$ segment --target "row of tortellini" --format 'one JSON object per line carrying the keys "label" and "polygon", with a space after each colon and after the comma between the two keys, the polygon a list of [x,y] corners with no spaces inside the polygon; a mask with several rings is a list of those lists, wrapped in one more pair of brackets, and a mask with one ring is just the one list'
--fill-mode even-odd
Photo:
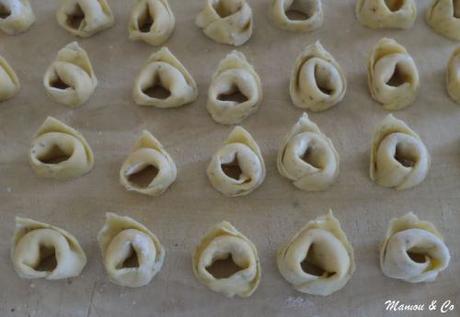
{"label": "row of tortellini", "polygon": [[[331,212],[309,222],[302,228],[286,243],[281,246],[277,253],[277,265],[282,276],[298,291],[306,294],[327,296],[343,288],[351,278],[355,270],[355,262],[353,248],[339,222]],[[237,295],[241,297],[249,297],[258,287],[261,277],[261,266],[256,246],[250,240],[226,220],[212,227],[195,249],[192,257],[193,273],[199,281],[210,289],[230,297]],[[380,247],[380,263],[382,271],[388,277],[414,283],[434,281],[440,272],[447,268],[450,260],[449,251],[440,233],[431,223],[419,220],[412,212],[402,217],[391,220],[385,239]],[[139,287],[147,285],[161,269],[165,258],[165,250],[156,236],[145,226],[129,217],[108,213],[105,224],[97,237],[107,275],[114,284],[129,287]],[[85,253],[75,237],[61,228],[18,216],[12,244],[11,257],[15,269],[20,277],[29,279],[40,278],[56,280],[79,276],[87,262]]]}
{"label": "row of tortellini", "polygon": [[[221,60],[211,79],[208,94],[207,109],[213,119],[220,124],[239,124],[246,118],[257,111],[262,101],[262,84],[259,76],[242,52],[233,51]],[[334,58],[318,41],[317,42],[306,47],[296,59],[291,75],[289,90],[292,101],[298,107],[316,112],[326,110],[337,104],[344,98],[347,88],[347,81],[343,70]],[[413,59],[404,47],[392,39],[382,38],[372,50],[368,62],[368,84],[372,97],[388,110],[399,110],[413,103],[420,85],[418,70]],[[134,82],[133,97],[137,105],[163,108],[172,108],[191,103],[198,98],[198,87],[192,76],[178,59],[164,46],[148,58]],[[96,88],[98,81],[87,53],[77,42],[72,42],[60,50],[44,75],[43,84],[49,96],[59,103],[72,107],[80,106],[88,100]],[[0,101],[8,99],[17,94],[20,88],[18,77],[7,61],[0,57]],[[447,70],[447,90],[453,100],[460,104],[460,47],[453,52],[449,60]]]}
{"label": "row of tortellini", "polygon": [[[379,185],[400,190],[411,188],[422,182],[428,174],[431,160],[429,152],[421,139],[407,124],[390,114],[377,127],[373,137],[370,158],[370,178]],[[305,112],[283,140],[278,153],[277,166],[280,174],[288,179],[298,188],[305,191],[319,191],[327,189],[335,182],[339,173],[340,158],[332,142],[308,116]],[[42,177],[64,180],[82,176],[90,171],[94,164],[94,155],[86,139],[77,131],[53,117],[48,117],[36,133],[29,154],[29,161],[36,174]],[[262,184],[266,175],[265,163],[260,148],[250,133],[238,125],[232,131],[222,146],[212,157],[207,169],[208,178],[213,187],[226,196],[235,197],[249,194]],[[121,167],[119,175],[120,182],[127,190],[151,196],[159,196],[176,180],[177,169],[174,161],[159,141],[149,132],[144,130],[127,158]]]}

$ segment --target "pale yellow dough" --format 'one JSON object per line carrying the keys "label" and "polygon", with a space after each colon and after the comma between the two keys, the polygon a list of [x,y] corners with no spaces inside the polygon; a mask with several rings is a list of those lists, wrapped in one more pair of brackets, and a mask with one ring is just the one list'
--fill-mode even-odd
{"label": "pale yellow dough", "polygon": [[387,277],[403,280],[410,283],[431,282],[435,280],[440,272],[446,269],[450,261],[450,256],[449,251],[441,235],[431,222],[421,221],[414,213],[410,213],[400,218],[391,219],[387,234],[380,251],[380,262],[382,271]]}
{"label": "pale yellow dough", "polygon": [[404,108],[411,104],[415,101],[417,92],[420,84],[418,71],[414,61],[405,48],[398,43],[394,39],[382,38],[373,49],[368,64],[368,83],[371,94],[374,99],[383,105],[384,109],[392,111]]}
{"label": "pale yellow dough", "polygon": [[282,275],[294,288],[300,292],[315,295],[327,296],[343,288],[350,279],[355,270],[354,252],[352,247],[341,227],[339,222],[330,211],[328,214],[309,222],[297,233],[293,237],[289,242],[279,249],[277,256],[277,262],[279,270]]}
{"label": "pale yellow dough", "polygon": [[27,31],[35,21],[35,17],[31,6],[29,0],[0,0],[0,30],[7,34],[12,35]]}
{"label": "pale yellow dough", "polygon": [[[249,64],[244,54],[237,51],[233,51],[220,62],[217,70],[214,74],[209,88],[208,97],[207,108],[212,117],[216,122],[224,124],[238,124],[250,115],[257,111],[262,100],[262,87],[260,79],[258,75],[251,64]],[[230,96],[235,93],[239,93],[244,96],[246,100],[239,100],[225,99],[225,96]]]}
{"label": "pale yellow dough", "polygon": [[15,96],[19,92],[20,88],[20,83],[18,78],[15,72],[5,59],[0,55],[0,102],[11,98]]}
{"label": "pale yellow dough", "polygon": [[[147,285],[157,273],[161,270],[165,256],[165,251],[158,239],[150,230],[140,223],[129,217],[120,216],[113,213],[106,213],[106,221],[97,238],[102,254],[104,266],[111,281],[117,285],[129,287],[139,287]],[[136,259],[129,263],[130,259]]]}
{"label": "pale yellow dough", "polygon": [[460,41],[460,0],[433,0],[430,6],[426,12],[426,20],[433,30],[447,38],[458,41]]}
{"label": "pale yellow dough", "polygon": [[89,172],[93,168],[94,162],[94,155],[89,145],[84,137],[79,132],[56,119],[52,117],[48,117],[36,133],[34,137],[29,155],[29,161],[33,169],[40,177],[51,178],[62,180],[74,178],[81,176]]}
{"label": "pale yellow dough", "polygon": [[290,85],[290,95],[293,102],[297,107],[317,112],[326,110],[340,102],[346,94],[347,84],[346,78],[342,69],[331,54],[325,50],[318,40],[314,44],[307,46],[297,58],[291,74]]}
{"label": "pale yellow dough", "polygon": [[81,37],[89,37],[95,34],[111,27],[114,25],[114,18],[111,10],[106,0],[62,0],[61,4],[56,13],[56,17],[59,25],[72,34]]}
{"label": "pale yellow dough", "polygon": [[[196,100],[198,96],[198,91],[196,83],[190,74],[177,58],[172,54],[168,48],[164,47],[151,55],[143,67],[135,81],[133,91],[133,97],[137,105],[148,106],[154,106],[160,108],[170,108],[179,107],[192,102]],[[163,98],[163,96],[149,95],[149,90],[157,87],[159,86],[168,91],[169,95]]]}
{"label": "pale yellow dough", "polygon": [[370,161],[370,178],[378,184],[382,186],[402,190],[414,187],[421,183],[427,175],[430,167],[430,155],[424,144],[418,135],[407,125],[402,121],[394,117],[390,114],[378,125],[373,137]]}
{"label": "pale yellow dough", "polygon": [[[135,145],[131,153],[123,164],[120,171],[120,183],[129,191],[134,191],[143,194],[153,196],[157,196],[161,194],[175,181],[177,173],[176,165],[171,157],[166,151],[160,142],[149,132],[144,130]],[[151,180],[149,184],[144,187],[130,180],[130,176],[141,172],[151,165],[156,169],[157,173]]]}
{"label": "pale yellow dough", "polygon": [[309,119],[308,115],[305,112],[284,139],[278,153],[277,164],[278,169],[281,175],[291,180],[296,187],[302,190],[309,191],[318,191],[325,190],[334,183],[339,173],[339,164],[340,158],[331,140],[321,132],[317,125]]}
{"label": "pale yellow dough", "polygon": [[364,25],[371,28],[390,28],[407,29],[413,27],[417,14],[417,10],[415,0],[356,0],[356,15],[359,21]]}
{"label": "pale yellow dough", "polygon": [[236,46],[242,45],[250,39],[253,31],[253,17],[252,10],[246,0],[206,0],[206,5],[196,18],[195,22],[197,26],[201,28],[206,36],[218,43]]}
{"label": "pale yellow dough", "polygon": [[169,4],[168,0],[135,0],[137,1],[131,13],[129,28],[129,38],[133,40],[141,40],[151,45],[157,46],[161,45],[167,41],[173,32],[175,27],[175,18]]}
{"label": "pale yellow dough", "polygon": [[448,62],[447,69],[447,90],[449,95],[456,103],[460,103],[460,48],[456,48],[452,54]]}
{"label": "pale yellow dough", "polygon": [[[233,197],[247,195],[261,185],[265,178],[266,173],[264,161],[260,150],[257,144],[250,134],[246,130],[241,127],[237,126],[231,132],[224,144],[213,156],[207,170],[208,177],[213,187],[226,196]],[[226,167],[231,171],[238,170],[238,175],[227,174]]]}
{"label": "pale yellow dough", "polygon": [[77,107],[85,103],[93,93],[98,83],[90,60],[85,50],[79,46],[78,42],[72,42],[59,51],[55,60],[49,67],[44,76],[43,83],[48,95],[57,102],[72,107]]}
{"label": "pale yellow dough", "polygon": [[[258,286],[261,276],[261,267],[257,250],[253,243],[228,222],[223,221],[212,228],[203,238],[195,250],[193,256],[193,271],[197,279],[213,291],[222,293],[229,298],[237,295],[241,297],[247,297],[251,296]],[[231,258],[234,263],[241,269],[226,278],[217,278],[210,273],[208,269],[215,261]]]}
{"label": "pale yellow dough", "polygon": [[27,218],[16,217],[16,227],[12,241],[11,256],[14,268],[21,278],[30,279],[43,278],[49,280],[56,280],[69,278],[79,276],[87,262],[86,255],[75,237],[63,229]]}
{"label": "pale yellow dough", "polygon": [[[284,30],[298,32],[310,32],[322,26],[324,18],[321,0],[271,0],[270,11],[270,15],[275,25]],[[290,11],[296,12],[305,16],[305,19],[290,19],[286,13]]]}

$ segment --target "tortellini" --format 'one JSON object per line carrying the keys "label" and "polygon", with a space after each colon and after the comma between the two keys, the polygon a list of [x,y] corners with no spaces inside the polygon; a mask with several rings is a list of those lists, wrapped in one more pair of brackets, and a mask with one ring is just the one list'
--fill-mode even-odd
{"label": "tortellini", "polygon": [[433,30],[442,35],[450,39],[460,41],[460,2],[457,0],[432,0],[432,3],[426,12],[426,20]]}
{"label": "tortellini", "polygon": [[391,220],[387,234],[380,251],[380,262],[383,273],[390,278],[400,279],[410,283],[431,282],[435,280],[440,272],[447,268],[450,260],[449,250],[445,244],[441,235],[431,222],[421,221],[414,213],[410,213],[400,218],[396,218]]}
{"label": "tortellini", "polygon": [[402,121],[397,119],[390,114],[378,125],[373,137],[370,161],[370,175],[371,179],[381,186],[393,188],[400,190],[408,189],[416,186],[422,182],[428,173],[430,166],[430,155],[420,137]]}
{"label": "tortellini", "polygon": [[79,177],[87,173],[93,168],[94,162],[94,155],[89,145],[84,137],[79,132],[56,119],[52,117],[48,117],[36,133],[34,137],[29,155],[29,161],[34,171],[41,177],[63,180]]}
{"label": "tortellini", "polygon": [[229,298],[235,295],[242,297],[247,297],[251,296],[258,286],[261,276],[261,267],[257,250],[253,243],[228,222],[223,221],[212,228],[205,236],[195,250],[193,257],[193,271],[197,279],[213,291],[222,293]]}
{"label": "tortellini", "polygon": [[48,95],[57,102],[72,107],[76,107],[85,103],[93,93],[96,87],[98,82],[91,63],[85,50],[81,48],[77,42],[72,42],[59,51],[55,60],[49,67],[44,76],[43,83]]}
{"label": "tortellini", "polygon": [[35,21],[35,17],[31,6],[29,0],[0,0],[0,30],[7,34],[12,35],[19,33],[24,32],[30,28]]}
{"label": "tortellini", "polygon": [[293,102],[297,107],[317,112],[326,110],[340,102],[343,98],[346,92],[347,86],[347,82],[343,71],[332,55],[323,48],[319,41],[311,45],[307,46],[297,58],[291,75],[290,84],[290,95]]}
{"label": "tortellini", "polygon": [[213,40],[218,43],[236,46],[242,45],[250,39],[253,31],[253,17],[252,10],[246,0],[206,0],[206,4],[203,10],[197,15],[195,22],[197,26],[203,29],[204,34]]}
{"label": "tortellini", "polygon": [[62,4],[58,9],[56,15],[58,23],[67,31],[79,37],[89,37],[114,25],[114,18],[111,10],[106,0],[62,0]]}
{"label": "tortellini", "polygon": [[281,175],[291,180],[297,188],[307,191],[319,191],[328,188],[337,178],[339,171],[339,156],[331,140],[321,132],[317,125],[309,119],[308,115],[305,112],[300,119],[286,136],[278,153],[277,164],[278,169]]}
{"label": "tortellini", "polygon": [[134,191],[143,194],[153,196],[157,196],[161,194],[175,181],[177,173],[176,165],[171,157],[166,151],[158,140],[151,134],[148,131],[144,130],[131,153],[123,164],[120,171],[120,183],[129,191]]}
{"label": "tortellini", "polygon": [[163,264],[165,256],[165,251],[158,239],[150,230],[140,223],[128,217],[119,216],[113,213],[106,213],[106,222],[97,237],[102,254],[104,265],[107,273],[111,281],[117,285],[129,287],[139,287],[147,285],[160,270]]}
{"label": "tortellini", "polygon": [[48,280],[56,280],[69,278],[79,276],[87,262],[86,255],[75,237],[63,229],[27,218],[16,217],[16,227],[12,242],[11,257],[15,271],[22,278],[29,279],[44,278]]}
{"label": "tortellini", "polygon": [[371,28],[392,28],[407,29],[413,26],[417,15],[417,10],[415,0],[357,0],[356,5],[356,15],[359,21],[364,25]]}
{"label": "tortellini", "polygon": [[213,187],[226,196],[233,197],[247,195],[261,185],[265,178],[266,173],[264,161],[258,145],[249,133],[241,127],[237,126],[233,130],[228,137],[224,144],[214,155],[207,169],[207,175]]}
{"label": "tortellini", "polygon": [[270,11],[271,17],[273,21],[279,28],[290,31],[303,32],[307,32],[312,31],[320,27],[323,23],[324,16],[323,13],[321,0],[272,0]]}
{"label": "tortellini", "polygon": [[233,51],[224,58],[220,63],[217,70],[213,76],[208,95],[207,108],[212,117],[216,122],[224,124],[237,124],[253,113],[257,110],[262,100],[262,88],[260,79],[252,65],[248,63],[244,54],[237,51]]}
{"label": "tortellini", "polygon": [[151,45],[160,45],[168,40],[175,28],[175,18],[167,0],[138,0],[132,11],[129,26],[129,37],[133,40],[141,40]]}
{"label": "tortellini", "polygon": [[307,223],[287,244],[280,248],[277,254],[277,262],[279,270],[283,277],[297,290],[303,293],[325,296],[329,295],[343,288],[350,279],[355,269],[354,253],[351,245],[341,227],[339,221],[333,216],[332,212]]}
{"label": "tortellini", "polygon": [[11,98],[15,96],[19,92],[20,88],[20,83],[18,78],[15,72],[5,59],[0,55],[0,102]]}
{"label": "tortellini", "polygon": [[368,83],[372,97],[377,101],[383,105],[384,109],[389,110],[399,110],[409,105],[414,102],[416,98],[416,94],[420,84],[418,70],[412,57],[408,54],[407,50],[393,39],[382,38],[373,49],[368,64]]}
{"label": "tortellini", "polygon": [[136,79],[134,84],[133,95],[136,104],[144,106],[154,106],[160,108],[168,108],[179,107],[195,101],[198,95],[198,89],[195,81],[186,69],[174,55],[170,51],[168,48],[164,47],[151,55]]}
{"label": "tortellini", "polygon": [[460,103],[460,48],[456,48],[452,54],[449,60],[447,68],[447,90],[449,95],[456,103]]}

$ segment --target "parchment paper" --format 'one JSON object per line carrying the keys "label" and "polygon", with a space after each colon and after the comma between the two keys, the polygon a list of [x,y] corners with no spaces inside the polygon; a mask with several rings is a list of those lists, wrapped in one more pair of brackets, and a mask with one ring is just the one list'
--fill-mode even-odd
{"label": "parchment paper", "polygon": [[[223,142],[231,128],[213,123],[205,108],[209,81],[218,63],[233,48],[211,42],[193,23],[205,0],[169,0],[177,20],[176,30],[167,45],[189,70],[199,85],[200,97],[194,104],[174,110],[161,110],[136,106],[131,98],[132,82],[146,59],[156,49],[145,44],[128,40],[127,27],[132,1],[109,0],[116,18],[116,26],[89,39],[78,39],[91,58],[100,84],[87,104],[73,111],[47,98],[42,82],[44,72],[60,48],[76,39],[56,24],[55,15],[58,0],[31,1],[38,20],[28,32],[17,36],[0,35],[0,52],[17,72],[22,84],[21,92],[17,97],[0,105],[0,316],[66,316],[308,316],[435,316],[440,313],[385,313],[384,302],[389,299],[399,300],[403,303],[420,304],[450,299],[458,306],[451,316],[458,316],[460,309],[460,132],[459,128],[460,108],[448,98],[445,87],[445,71],[448,58],[457,44],[437,35],[426,24],[423,16],[429,0],[417,1],[418,13],[417,23],[412,29],[404,31],[377,31],[362,27],[354,17],[354,0],[324,0],[325,21],[322,28],[312,33],[289,33],[273,27],[267,15],[269,0],[248,0],[254,11],[255,31],[250,41],[240,49],[254,65],[263,80],[264,100],[259,111],[243,123],[260,145],[267,167],[267,178],[261,187],[249,196],[235,199],[225,198],[210,186],[205,171],[211,156]],[[392,37],[401,42],[414,57],[420,72],[422,88],[414,105],[395,114],[420,134],[432,155],[432,167],[426,180],[413,190],[401,192],[379,187],[371,182],[368,175],[370,142],[375,125],[387,114],[368,94],[366,64],[370,48],[383,36]],[[280,141],[303,112],[291,104],[288,91],[289,76],[295,59],[303,47],[318,39],[333,54],[346,71],[349,87],[344,101],[329,111],[310,116],[332,140],[341,156],[341,172],[337,182],[330,190],[320,193],[305,193],[294,188],[276,169],[276,155]],[[326,298],[304,295],[293,290],[278,272],[275,260],[275,250],[309,220],[327,212],[329,208],[334,210],[355,249],[358,270],[344,289]],[[211,225],[224,219],[230,221],[254,242],[259,251],[263,270],[261,284],[249,299],[228,299],[209,290],[195,280],[191,267],[191,251]],[[378,264],[378,249],[391,218],[414,210],[422,219],[433,222],[444,235],[452,255],[451,265],[434,283],[414,285],[383,277]],[[15,273],[8,257],[15,216],[24,216],[61,226],[77,236],[90,259],[81,277],[66,281],[21,280]],[[110,283],[105,274],[96,240],[97,233],[103,224],[105,213],[110,211],[130,216],[144,223],[157,235],[166,248],[166,259],[162,270],[148,286],[137,289],[121,288]],[[82,132],[94,150],[97,165],[90,174],[67,183],[37,178],[28,164],[27,155],[33,134],[49,114]],[[155,199],[127,192],[118,182],[118,170],[142,129],[149,129],[164,145],[178,165],[178,179],[164,195]]]}

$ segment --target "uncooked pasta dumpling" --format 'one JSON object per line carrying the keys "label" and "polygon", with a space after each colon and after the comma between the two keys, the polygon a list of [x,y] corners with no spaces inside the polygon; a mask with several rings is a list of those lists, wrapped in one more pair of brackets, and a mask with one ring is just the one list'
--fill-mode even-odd
{"label": "uncooked pasta dumpling", "polygon": [[343,98],[346,92],[347,86],[346,78],[342,69],[331,54],[325,50],[318,40],[317,42],[311,45],[307,46],[297,58],[291,75],[290,84],[290,93],[293,103],[298,107],[316,112],[326,110],[340,102]]}
{"label": "uncooked pasta dumpling", "polygon": [[270,10],[270,14],[273,21],[279,28],[290,31],[303,32],[307,32],[312,31],[320,27],[323,23],[323,13],[321,0],[272,0]]}
{"label": "uncooked pasta dumpling", "polygon": [[35,22],[35,17],[31,6],[29,0],[0,0],[0,30],[7,34],[12,35],[23,32],[29,29],[31,25]]}
{"label": "uncooked pasta dumpling", "polygon": [[339,171],[339,156],[331,140],[321,132],[317,125],[309,119],[308,115],[305,112],[287,135],[286,135],[278,153],[277,164],[278,169],[281,175],[291,180],[297,188],[307,191],[319,191],[328,188],[337,178]]}
{"label": "uncooked pasta dumpling", "polygon": [[56,280],[69,278],[79,276],[87,262],[86,255],[75,237],[63,229],[27,218],[16,217],[16,227],[12,242],[11,257],[14,268],[20,277],[28,279],[43,278],[49,280]]}
{"label": "uncooked pasta dumpling", "polygon": [[266,171],[265,166],[261,152],[257,144],[250,134],[246,130],[241,127],[237,126],[233,130],[223,145],[214,155],[208,167],[207,172],[208,177],[213,187],[226,196],[233,197],[247,195],[261,185],[265,178]]}
{"label": "uncooked pasta dumpling", "polygon": [[77,36],[84,37],[89,37],[97,33],[113,26],[114,22],[114,18],[111,10],[106,0],[62,0],[62,4],[58,9],[56,15],[58,23],[69,32]]}
{"label": "uncooked pasta dumpling", "polygon": [[433,0],[430,6],[426,12],[426,20],[433,30],[442,35],[450,39],[460,41],[460,0]]}
{"label": "uncooked pasta dumpling", "polygon": [[293,237],[290,241],[278,250],[277,257],[277,262],[279,270],[283,277],[297,290],[303,293],[325,296],[329,295],[343,288],[350,279],[355,269],[354,253],[351,245],[341,227],[339,222],[330,211],[328,214],[309,222],[297,233]]}
{"label": "uncooked pasta dumpling", "polygon": [[161,194],[175,181],[177,173],[176,166],[172,158],[166,151],[160,142],[148,131],[144,130],[131,153],[123,164],[120,171],[120,183],[129,191],[134,191],[143,194],[153,196],[157,196]]}
{"label": "uncooked pasta dumpling", "polygon": [[139,287],[147,285],[157,273],[161,270],[165,256],[165,251],[158,239],[150,230],[140,223],[129,217],[125,217],[119,216],[113,213],[106,213],[106,222],[97,237],[102,254],[104,266],[111,281],[117,285],[129,287]]}
{"label": "uncooked pasta dumpling", "polygon": [[56,119],[49,116],[36,133],[34,137],[29,155],[29,160],[32,167],[37,174],[42,177],[64,180],[78,177],[87,173],[93,168],[94,162],[94,158],[92,150],[84,137],[79,132]]}
{"label": "uncooked pasta dumpling", "polygon": [[0,55],[0,102],[11,98],[15,96],[19,92],[20,88],[20,83],[18,78],[15,72],[5,59]]}
{"label": "uncooked pasta dumpling", "polygon": [[408,189],[416,186],[424,180],[428,173],[430,166],[430,155],[420,137],[407,125],[402,121],[394,117],[390,114],[378,125],[373,137],[370,162],[370,175],[371,179],[381,186],[393,188],[400,190]]}
{"label": "uncooked pasta dumpling", "polygon": [[195,81],[186,69],[176,57],[172,54],[168,48],[164,47],[151,55],[143,67],[135,81],[133,92],[133,96],[136,104],[144,106],[154,106],[160,108],[170,108],[179,107],[195,101],[198,95],[198,89]]}
{"label": "uncooked pasta dumpling", "polygon": [[440,272],[446,269],[450,261],[450,256],[449,251],[441,235],[432,223],[420,220],[415,214],[410,213],[400,218],[396,218],[391,220],[387,234],[380,251],[380,262],[382,271],[388,277],[402,280],[413,283],[426,282],[431,282],[435,280]]}
{"label": "uncooked pasta dumpling", "polygon": [[206,0],[206,4],[203,10],[198,15],[195,22],[197,26],[201,28],[206,36],[218,43],[227,44],[235,46],[240,46],[250,39],[253,29],[253,23],[252,10],[246,0]]}
{"label": "uncooked pasta dumpling", "polygon": [[261,267],[257,250],[253,243],[228,222],[224,221],[214,226],[204,237],[196,248],[193,255],[193,271],[197,279],[213,291],[222,293],[229,298],[237,295],[241,297],[247,297],[251,296],[258,286],[261,276]]}
{"label": "uncooked pasta dumpling", "polygon": [[359,21],[364,25],[371,28],[392,28],[407,29],[413,26],[417,15],[417,10],[415,0],[356,0],[356,14]]}
{"label": "uncooked pasta dumpling", "polygon": [[59,51],[55,60],[49,67],[44,76],[43,83],[48,94],[52,98],[57,102],[72,107],[76,107],[85,103],[93,93],[96,87],[98,82],[91,63],[85,50],[80,47],[77,42],[72,42]]}
{"label": "uncooked pasta dumpling", "polygon": [[207,108],[212,117],[216,122],[224,124],[238,124],[257,110],[262,100],[262,88],[260,79],[252,65],[248,63],[244,54],[237,51],[233,51],[224,58],[220,63],[217,70],[213,76],[209,90],[208,97]]}
{"label": "uncooked pasta dumpling", "polygon": [[455,102],[460,103],[460,48],[455,49],[450,58],[447,67],[447,90],[449,95]]}
{"label": "uncooked pasta dumpling", "polygon": [[368,64],[368,83],[371,94],[375,100],[382,104],[386,110],[398,110],[408,106],[414,102],[416,98],[416,94],[420,84],[418,71],[414,61],[405,48],[398,43],[394,39],[382,38],[373,49]]}
{"label": "uncooked pasta dumpling", "polygon": [[141,40],[152,45],[160,45],[168,40],[175,28],[175,18],[167,0],[138,0],[132,11],[129,26],[129,38],[135,40]]}

